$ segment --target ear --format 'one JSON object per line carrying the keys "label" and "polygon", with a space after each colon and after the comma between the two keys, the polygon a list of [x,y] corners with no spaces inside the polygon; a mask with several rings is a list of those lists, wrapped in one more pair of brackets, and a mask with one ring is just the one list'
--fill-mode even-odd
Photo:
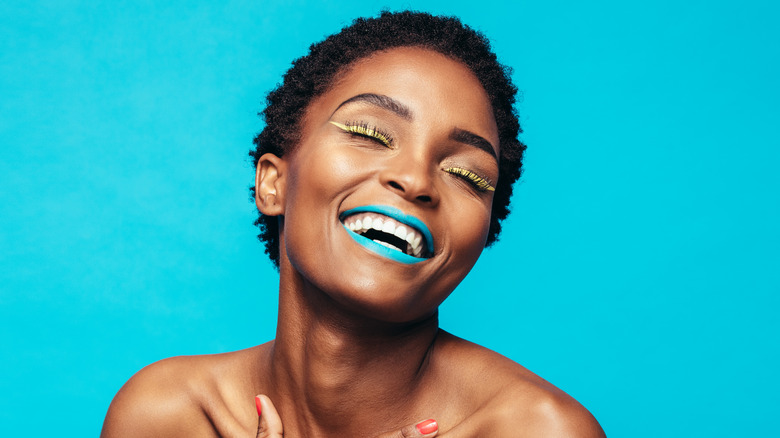
{"label": "ear", "polygon": [[270,153],[266,153],[259,158],[256,171],[255,190],[255,198],[256,204],[260,212],[268,216],[279,216],[284,214],[284,192],[286,177],[286,169],[287,165],[286,161]]}

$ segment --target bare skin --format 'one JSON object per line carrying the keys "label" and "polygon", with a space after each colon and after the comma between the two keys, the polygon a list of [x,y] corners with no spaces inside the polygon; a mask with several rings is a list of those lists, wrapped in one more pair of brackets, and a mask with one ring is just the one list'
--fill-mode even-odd
{"label": "bare skin", "polygon": [[[265,215],[280,216],[280,298],[277,337],[273,342],[229,354],[170,358],[143,369],[122,388],[110,406],[102,437],[183,436],[269,436],[302,437],[546,437],[599,437],[605,435],[589,412],[568,395],[509,359],[438,329],[438,307],[472,268],[485,244],[493,195],[447,169],[463,167],[489,181],[497,181],[498,134],[488,98],[475,76],[463,65],[437,53],[417,48],[399,48],[378,53],[353,65],[327,92],[313,101],[307,109],[298,147],[283,157],[263,155],[257,168],[257,206]],[[434,252],[422,262],[402,264],[357,244],[344,229],[343,212],[365,205],[387,205],[420,219],[433,234]],[[342,127],[364,122],[393,137],[390,146],[374,136],[346,132]],[[412,426],[428,418],[436,419],[439,428],[429,435],[419,434]],[[258,429],[258,414],[252,401],[257,394],[266,394],[263,418]],[[378,105],[376,99],[354,99],[368,94],[388,97],[401,106]],[[452,132],[467,132],[485,140],[482,149]]]}

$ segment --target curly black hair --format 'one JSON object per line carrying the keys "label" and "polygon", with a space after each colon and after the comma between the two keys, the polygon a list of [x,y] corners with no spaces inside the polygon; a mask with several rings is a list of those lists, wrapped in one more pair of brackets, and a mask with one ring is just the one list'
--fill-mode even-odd
{"label": "curly black hair", "polygon": [[[455,17],[434,16],[427,13],[405,11],[401,12],[382,12],[378,18],[359,18],[336,34],[327,37],[324,41],[311,45],[309,54],[294,61],[284,76],[282,84],[268,94],[265,108],[259,115],[265,119],[266,126],[254,139],[255,149],[249,153],[256,168],[259,158],[267,152],[281,157],[298,144],[300,130],[289,127],[299,127],[308,105],[317,97],[325,93],[340,75],[352,64],[377,52],[399,47],[418,47],[438,52],[462,63],[472,70],[486,91],[491,102],[499,136],[499,177],[494,195],[489,232],[486,243],[486,247],[497,241],[501,228],[501,221],[508,215],[513,183],[520,177],[523,154],[526,147],[517,137],[522,132],[514,106],[517,90],[510,78],[511,70],[498,62],[486,37],[462,23]],[[265,243],[265,251],[275,265],[279,267],[279,226],[277,218],[260,214],[255,223],[260,229],[259,239]],[[249,190],[254,199],[255,186]]]}

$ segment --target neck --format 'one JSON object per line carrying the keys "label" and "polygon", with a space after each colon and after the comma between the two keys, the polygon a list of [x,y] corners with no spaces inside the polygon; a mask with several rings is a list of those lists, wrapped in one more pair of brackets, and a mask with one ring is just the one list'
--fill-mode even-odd
{"label": "neck", "polygon": [[429,360],[438,331],[438,315],[434,314],[421,321],[405,324],[394,324],[379,322],[351,312],[299,277],[281,272],[281,282],[277,334],[270,360],[270,396],[282,416],[286,436],[371,436],[397,426],[397,419],[407,417],[413,422],[414,400],[419,398],[424,390]]}

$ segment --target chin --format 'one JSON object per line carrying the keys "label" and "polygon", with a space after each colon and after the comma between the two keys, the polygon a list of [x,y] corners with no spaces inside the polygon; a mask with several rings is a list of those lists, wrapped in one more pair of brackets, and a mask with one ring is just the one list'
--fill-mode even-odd
{"label": "chin", "polygon": [[377,276],[378,269],[363,268],[350,270],[340,277],[338,283],[323,285],[322,291],[348,311],[369,319],[383,322],[400,324],[417,322],[436,314],[439,306],[450,294],[463,278],[455,274],[450,278],[444,278],[448,282],[442,282],[443,277],[428,277],[437,279],[436,283],[420,282],[420,276],[411,276],[407,278],[400,276]]}
{"label": "chin", "polygon": [[[452,260],[441,253],[421,262],[413,264],[400,263],[378,255],[355,244],[345,233],[342,239],[325,239],[319,251],[312,251],[310,245],[299,235],[287,240],[282,257],[294,274],[311,287],[313,293],[323,295],[343,310],[358,317],[385,323],[403,324],[420,321],[435,314],[439,306],[449,295],[468,273],[481,252],[477,251],[469,257],[462,258],[457,266],[447,262]],[[331,254],[327,258],[322,254]]]}

